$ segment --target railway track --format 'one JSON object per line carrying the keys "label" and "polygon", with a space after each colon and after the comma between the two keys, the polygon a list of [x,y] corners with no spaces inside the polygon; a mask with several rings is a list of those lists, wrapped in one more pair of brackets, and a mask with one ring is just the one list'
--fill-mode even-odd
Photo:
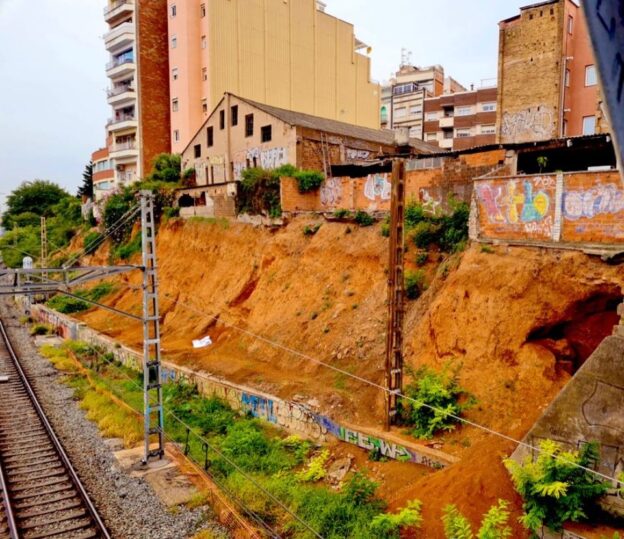
{"label": "railway track", "polygon": [[8,381],[0,381],[0,539],[109,539],[111,538],[45,415],[11,345],[4,326],[0,319],[0,376],[8,376]]}

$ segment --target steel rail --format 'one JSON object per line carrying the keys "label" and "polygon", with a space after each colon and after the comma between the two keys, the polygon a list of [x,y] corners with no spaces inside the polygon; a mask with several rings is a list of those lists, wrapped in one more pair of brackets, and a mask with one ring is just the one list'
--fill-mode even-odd
{"label": "steel rail", "polygon": [[17,523],[15,517],[12,507],[12,503],[10,497],[9,498],[8,486],[1,463],[0,461],[0,488],[2,491],[2,498],[7,527],[10,539],[18,539]]}
{"label": "steel rail", "polygon": [[32,387],[19,361],[18,357],[7,333],[3,322],[0,319],[0,335],[19,376],[19,377],[40,420],[69,477],[92,521],[94,526],[102,539],[112,539],[96,508],[85,489],[60,441],[56,435],[40,404]]}

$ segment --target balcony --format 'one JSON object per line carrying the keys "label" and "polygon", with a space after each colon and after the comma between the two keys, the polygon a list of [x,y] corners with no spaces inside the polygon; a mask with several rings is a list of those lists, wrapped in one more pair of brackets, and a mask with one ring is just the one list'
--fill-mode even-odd
{"label": "balcony", "polygon": [[452,138],[442,138],[444,139],[439,139],[438,142],[439,146],[444,149],[452,149],[453,147],[454,139]]}
{"label": "balcony", "polygon": [[443,117],[439,119],[439,127],[443,129],[444,128],[450,128],[454,127],[454,119],[453,115],[448,117]]}
{"label": "balcony", "polygon": [[116,19],[123,16],[127,16],[134,13],[135,6],[134,0],[113,0],[104,10],[104,17],[106,22],[110,23]]}
{"label": "balcony", "polygon": [[111,30],[104,35],[105,48],[110,52],[119,51],[134,44],[135,38],[135,26],[133,22],[124,22]]}
{"label": "balcony", "polygon": [[110,105],[119,106],[121,105],[126,106],[130,105],[134,103],[136,99],[136,91],[133,85],[124,85],[111,88],[107,90],[108,102]]}
{"label": "balcony", "polygon": [[138,157],[138,151],[135,140],[130,140],[123,142],[114,144],[110,151],[110,156],[118,162],[123,160],[126,161],[136,161]]}
{"label": "balcony", "polygon": [[112,79],[116,79],[120,77],[126,77],[133,74],[136,70],[136,66],[134,58],[125,58],[121,59],[116,59],[110,62],[106,66],[106,73],[108,77]]}
{"label": "balcony", "polygon": [[120,115],[110,119],[107,124],[107,128],[109,132],[114,132],[123,130],[127,129],[138,128],[138,121],[134,115]]}

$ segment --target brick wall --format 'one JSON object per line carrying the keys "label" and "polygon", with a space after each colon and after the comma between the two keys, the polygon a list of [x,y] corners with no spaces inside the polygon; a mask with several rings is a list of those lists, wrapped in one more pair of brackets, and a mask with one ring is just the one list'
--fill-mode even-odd
{"label": "brick wall", "polygon": [[[469,203],[471,198],[473,179],[496,170],[500,172],[505,160],[505,150],[498,150],[488,152],[460,156],[454,159],[448,158],[444,160],[441,167],[421,170],[408,170],[406,174],[406,200],[415,199],[434,211],[446,209],[450,195]],[[339,209],[374,211],[388,211],[390,207],[390,174],[373,174],[362,178],[329,178],[317,192],[303,194],[299,193],[296,181],[292,179],[282,179],[281,198],[282,209],[287,212],[328,211]]]}
{"label": "brick wall", "polygon": [[551,242],[573,244],[624,244],[624,192],[617,171],[607,172],[588,172],[551,175],[536,175],[476,180],[475,185],[475,202],[474,209],[477,213],[478,237],[482,239]]}
{"label": "brick wall", "polygon": [[556,3],[523,10],[517,18],[501,23],[499,39],[498,120],[499,139],[501,143],[551,139],[556,137],[559,129],[560,93],[562,75],[561,64],[563,55],[564,0]]}
{"label": "brick wall", "polygon": [[141,166],[144,175],[150,171],[154,157],[160,153],[167,153],[171,151],[169,75],[167,24],[168,17],[166,0],[139,0],[137,7],[137,60],[138,66],[137,77],[139,105],[139,134],[141,141]]}

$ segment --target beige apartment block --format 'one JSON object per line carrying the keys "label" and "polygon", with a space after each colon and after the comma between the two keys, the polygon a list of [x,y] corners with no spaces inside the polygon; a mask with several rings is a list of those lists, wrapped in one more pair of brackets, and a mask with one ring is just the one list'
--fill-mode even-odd
{"label": "beige apartment block", "polygon": [[172,151],[180,154],[226,92],[278,107],[366,127],[379,128],[380,87],[370,79],[370,58],[359,52],[368,48],[354,36],[354,26],[324,12],[325,5],[315,0],[168,0],[168,22]]}

